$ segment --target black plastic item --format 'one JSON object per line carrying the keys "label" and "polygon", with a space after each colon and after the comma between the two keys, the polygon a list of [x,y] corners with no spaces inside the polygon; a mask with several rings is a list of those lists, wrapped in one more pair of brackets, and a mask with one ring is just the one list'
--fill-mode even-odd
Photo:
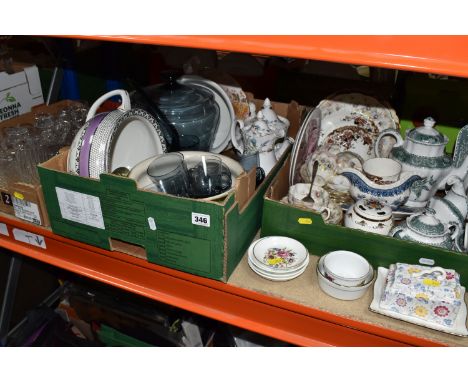
{"label": "black plastic item", "polygon": [[180,140],[178,132],[168,120],[164,113],[161,111],[157,105],[143,88],[137,84],[134,80],[127,78],[127,82],[132,89],[136,92],[138,96],[137,101],[137,106],[142,108],[149,112],[157,121],[165,139],[168,146],[168,151],[178,151],[180,147]]}
{"label": "black plastic item", "polygon": [[40,346],[42,347],[47,346],[83,346],[87,347],[92,346],[100,346],[99,342],[89,341],[78,337],[71,331],[72,325],[66,322],[55,312],[53,308],[45,307],[40,307],[27,312],[27,322],[16,332],[10,337],[7,346],[11,347]]}

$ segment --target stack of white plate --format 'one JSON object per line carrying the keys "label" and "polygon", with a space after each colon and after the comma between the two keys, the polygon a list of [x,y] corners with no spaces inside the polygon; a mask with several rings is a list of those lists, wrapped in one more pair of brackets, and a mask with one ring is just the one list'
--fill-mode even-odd
{"label": "stack of white plate", "polygon": [[258,240],[252,243],[248,250],[248,263],[250,267],[255,273],[264,278],[273,281],[287,281],[295,278],[301,275],[305,270],[309,262],[309,255],[307,249],[299,242],[291,238],[279,236],[269,236]]}

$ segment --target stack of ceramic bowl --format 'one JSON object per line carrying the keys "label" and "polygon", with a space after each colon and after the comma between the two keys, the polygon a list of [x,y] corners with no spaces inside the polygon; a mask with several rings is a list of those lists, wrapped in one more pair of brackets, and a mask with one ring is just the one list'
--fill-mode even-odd
{"label": "stack of ceramic bowl", "polygon": [[368,288],[371,284],[374,277],[374,272],[372,267],[365,258],[353,252],[347,251],[333,251],[321,257],[317,264],[317,275],[320,288],[327,294],[335,298],[342,300],[354,300],[363,296]]}
{"label": "stack of ceramic bowl", "polygon": [[250,267],[255,273],[264,278],[273,281],[287,281],[295,278],[301,275],[305,270],[309,262],[309,255],[307,249],[299,242],[291,238],[279,236],[270,236],[258,240],[252,243],[248,250],[248,262]]}

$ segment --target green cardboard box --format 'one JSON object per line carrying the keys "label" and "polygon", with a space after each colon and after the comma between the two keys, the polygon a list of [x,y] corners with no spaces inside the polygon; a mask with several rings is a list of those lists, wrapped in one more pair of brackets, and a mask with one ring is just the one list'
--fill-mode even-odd
{"label": "green cardboard box", "polygon": [[280,202],[281,198],[287,195],[289,186],[288,180],[289,168],[289,159],[279,171],[265,195],[262,222],[261,237],[275,235],[291,237],[303,243],[313,255],[320,256],[334,250],[349,250],[360,254],[366,258],[376,270],[378,266],[388,267],[391,263],[402,262],[413,264],[433,265],[453,269],[460,273],[462,285],[468,286],[468,255],[435,247],[366,232],[337,225],[325,224],[320,215],[305,209],[288,205]]}
{"label": "green cardboard box", "polygon": [[[72,175],[66,172],[68,150],[64,151],[38,167],[39,174],[52,230],[56,234],[109,250],[116,250],[147,259],[151,262],[209,278],[226,281],[244,254],[252,240],[260,228],[264,195],[276,173],[288,155],[284,155],[259,187],[255,190],[255,171],[241,175],[237,180],[236,188],[222,201],[204,201],[177,197],[156,192],[137,190],[134,180],[102,173],[99,180]],[[289,104],[272,103],[276,112],[290,120],[293,131],[297,131],[300,121],[301,107],[294,101]]]}

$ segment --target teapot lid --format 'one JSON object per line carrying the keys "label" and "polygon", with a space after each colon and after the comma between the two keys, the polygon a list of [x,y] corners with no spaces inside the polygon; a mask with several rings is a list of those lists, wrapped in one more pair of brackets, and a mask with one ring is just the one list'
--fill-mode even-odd
{"label": "teapot lid", "polygon": [[267,123],[271,123],[279,120],[278,119],[276,112],[272,109],[271,101],[267,97],[264,101],[262,109],[263,116],[265,120]]}
{"label": "teapot lid", "polygon": [[426,208],[424,212],[410,216],[406,221],[409,228],[416,232],[426,236],[440,236],[444,235],[448,231],[444,224],[441,223],[440,220],[435,217],[435,210],[431,208]]}
{"label": "teapot lid", "polygon": [[353,208],[356,214],[360,215],[364,218],[369,219],[375,221],[385,221],[392,217],[392,211],[391,207],[380,201],[376,199],[361,199],[355,203]]}
{"label": "teapot lid", "polygon": [[444,135],[437,131],[434,127],[436,122],[432,117],[428,117],[424,119],[424,126],[411,129],[407,134],[407,138],[413,141],[421,143],[437,145],[444,145],[448,142],[448,138]]}

